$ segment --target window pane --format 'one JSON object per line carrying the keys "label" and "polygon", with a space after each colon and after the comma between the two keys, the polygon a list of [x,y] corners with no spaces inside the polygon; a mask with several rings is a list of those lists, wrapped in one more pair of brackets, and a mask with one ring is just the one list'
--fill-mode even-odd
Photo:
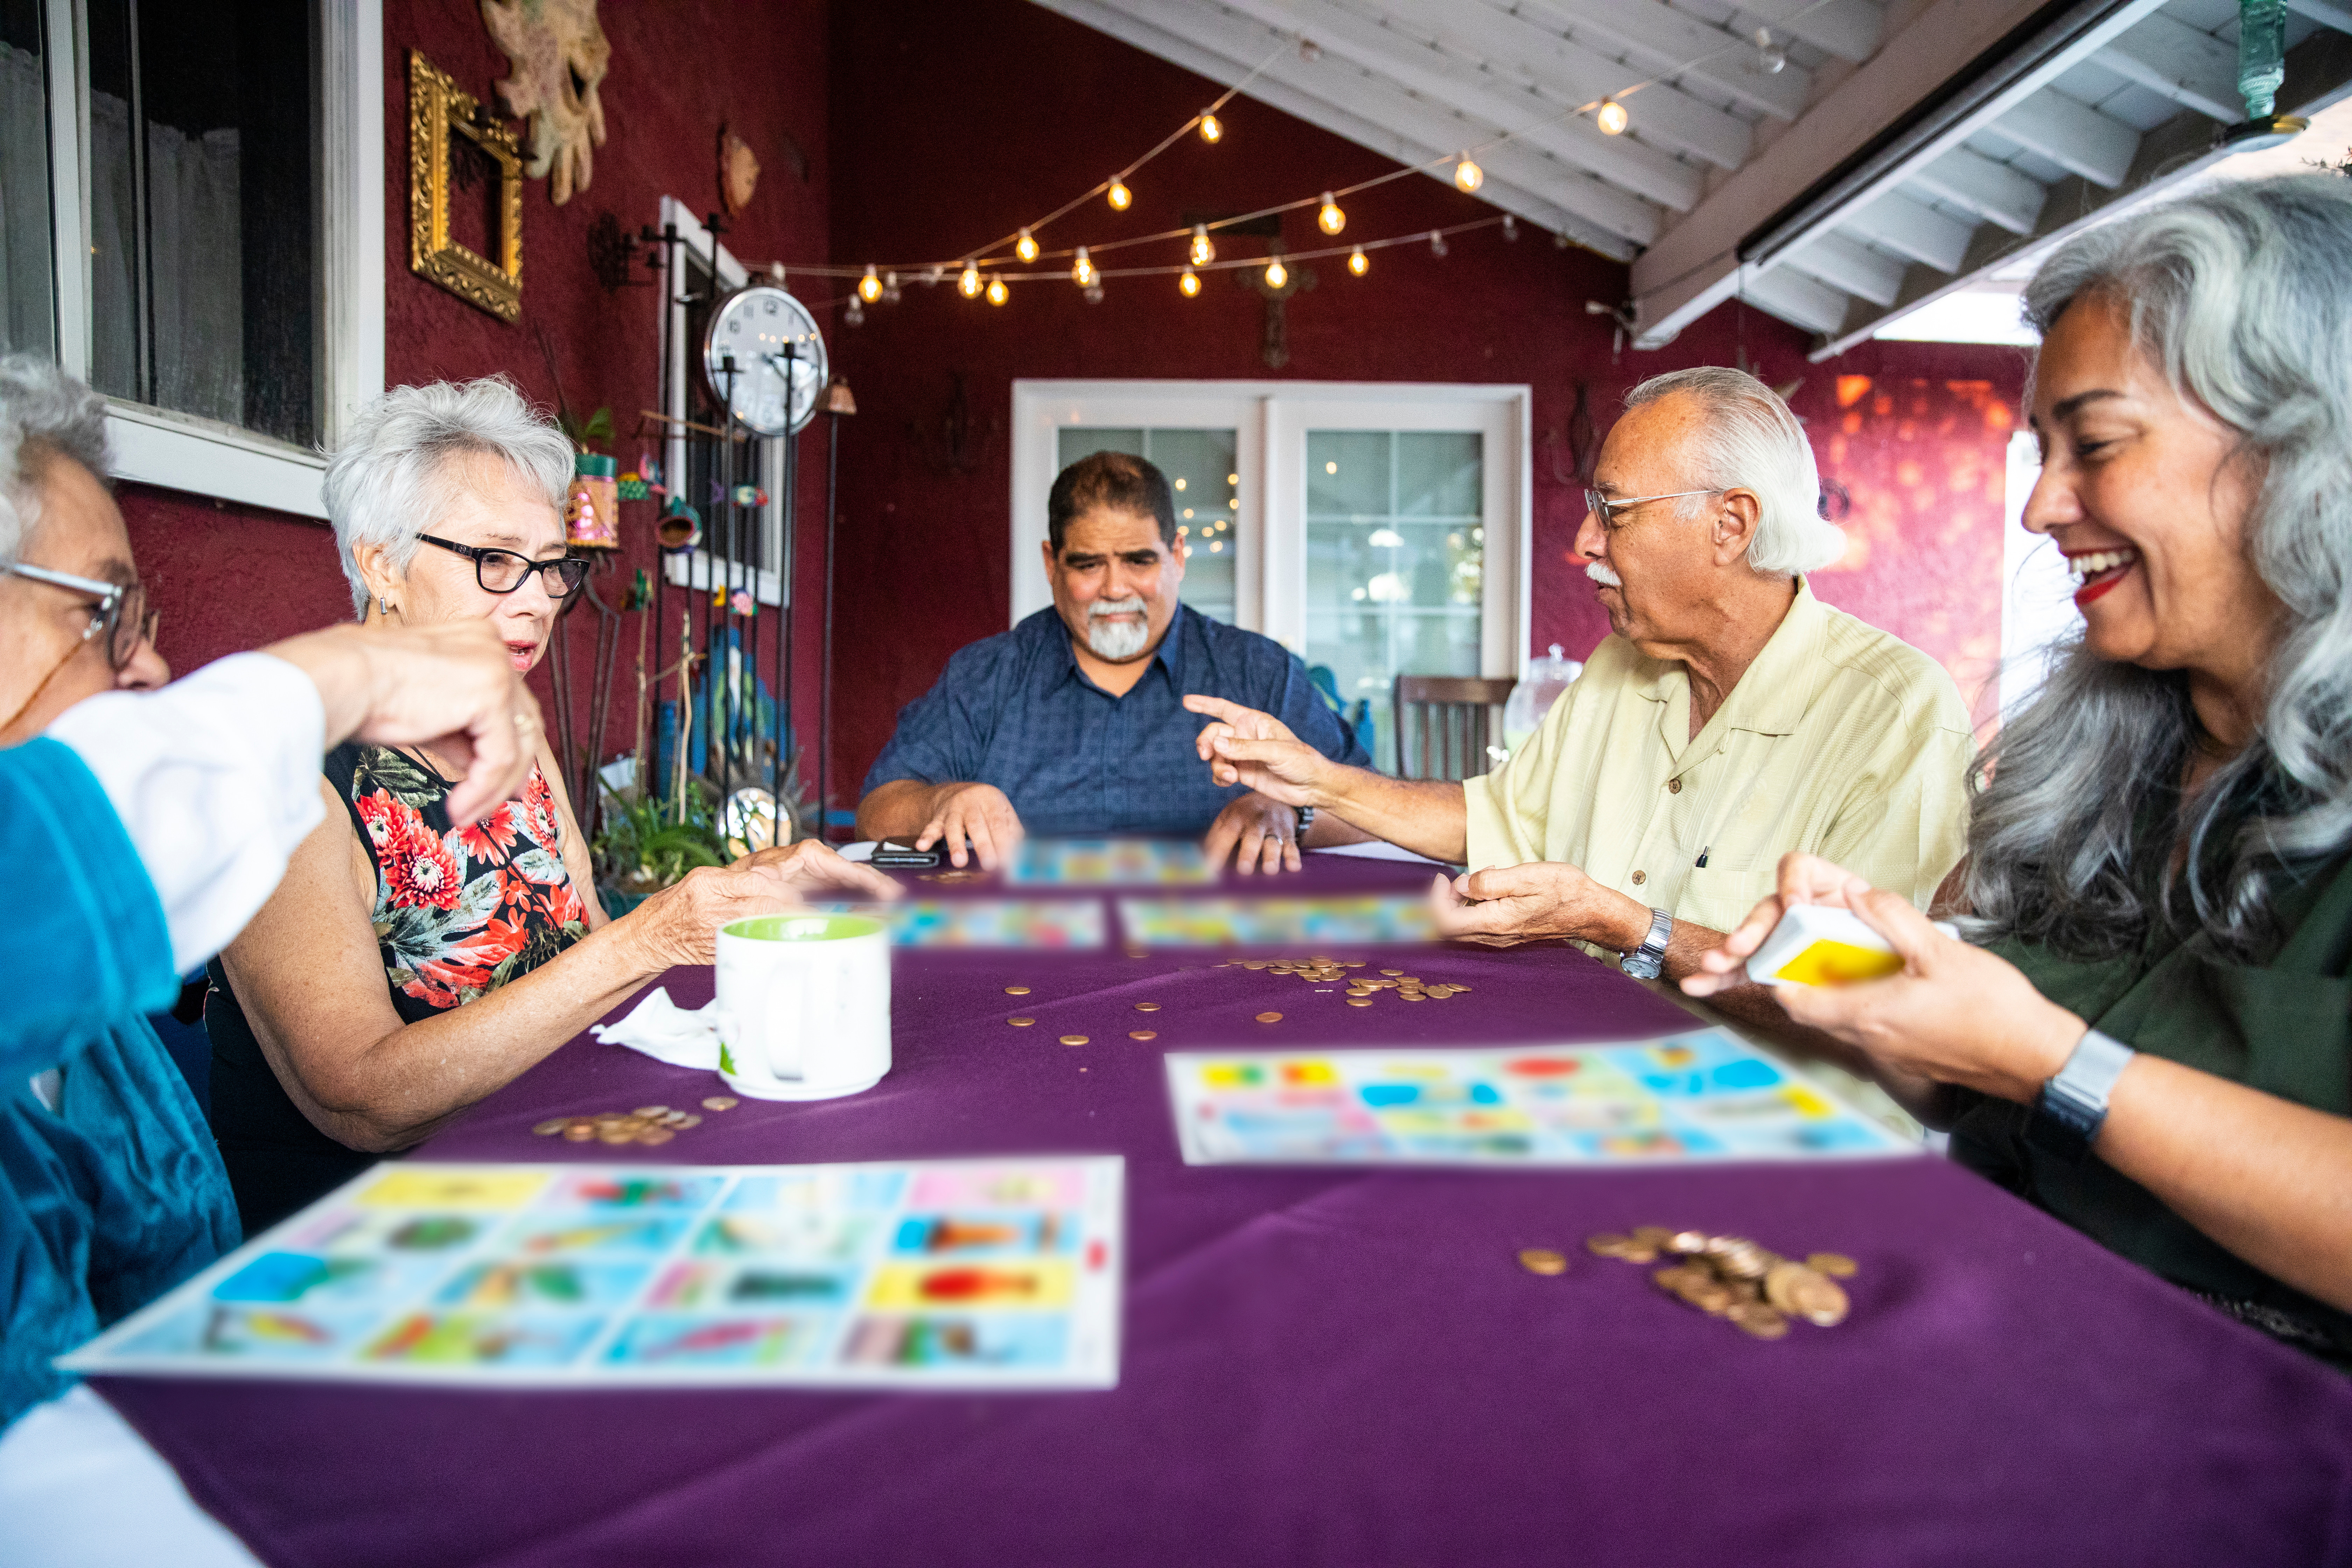
{"label": "window pane", "polygon": [[1142,457],[1160,468],[1171,482],[1180,533],[1190,552],[1181,599],[1204,615],[1231,624],[1236,616],[1235,564],[1239,547],[1236,538],[1237,437],[1232,428],[1198,429],[1070,426],[1057,431],[1057,461],[1062,468],[1098,451],[1117,451]]}
{"label": "window pane", "polygon": [[53,250],[49,188],[47,106],[42,8],[37,0],[0,0],[0,353],[26,352],[54,358]]}
{"label": "window pane", "polygon": [[1378,733],[1377,764],[1391,771],[1397,764],[1391,699],[1394,678],[1402,674],[1475,676],[1480,671],[1483,572],[1483,438],[1475,433],[1309,432],[1307,437],[1308,490],[1307,660],[1331,668],[1344,701],[1370,700]]}
{"label": "window pane", "polygon": [[317,436],[318,245],[313,182],[315,63],[309,0],[232,0],[205,7],[89,0],[93,383],[112,395],[215,419],[308,446]]}

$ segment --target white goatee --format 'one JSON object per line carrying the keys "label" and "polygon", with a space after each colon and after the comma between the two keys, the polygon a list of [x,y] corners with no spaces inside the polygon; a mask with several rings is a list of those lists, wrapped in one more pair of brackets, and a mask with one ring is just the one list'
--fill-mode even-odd
{"label": "white goatee", "polygon": [[[1097,601],[1090,605],[1087,644],[1097,656],[1111,661],[1124,661],[1141,654],[1150,637],[1146,604],[1139,595],[1118,601]],[[1131,623],[1111,623],[1103,617],[1129,614],[1140,618]]]}

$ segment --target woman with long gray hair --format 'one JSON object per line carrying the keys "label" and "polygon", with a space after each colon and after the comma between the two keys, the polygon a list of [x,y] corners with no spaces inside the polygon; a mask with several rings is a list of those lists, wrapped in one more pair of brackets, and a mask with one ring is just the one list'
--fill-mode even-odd
{"label": "woman with long gray hair", "polygon": [[1776,988],[1789,1017],[1862,1049],[1887,1086],[1951,1130],[1954,1156],[2225,1311],[2342,1365],[2352,1361],[2352,184],[2327,174],[2221,186],[2097,229],[2059,250],[2028,286],[2025,314],[2043,336],[2029,401],[2044,462],[2022,517],[2066,555],[2084,623],[2041,691],[1982,757],[1966,860],[1947,888],[1967,941],[1942,936],[1906,901],[1810,856],[1785,859],[1779,887],[1685,985],[1696,994],[1724,987],[1790,904],[1851,908],[1903,955],[1901,974],[1846,989]]}

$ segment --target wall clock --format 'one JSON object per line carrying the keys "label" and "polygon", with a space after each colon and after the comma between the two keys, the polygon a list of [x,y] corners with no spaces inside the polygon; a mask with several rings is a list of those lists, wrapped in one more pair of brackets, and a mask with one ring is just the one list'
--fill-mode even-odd
{"label": "wall clock", "polygon": [[722,298],[712,313],[703,344],[703,374],[715,399],[751,431],[764,437],[799,432],[814,418],[828,379],[828,362],[823,336],[808,309],[787,290],[771,284],[756,284]]}

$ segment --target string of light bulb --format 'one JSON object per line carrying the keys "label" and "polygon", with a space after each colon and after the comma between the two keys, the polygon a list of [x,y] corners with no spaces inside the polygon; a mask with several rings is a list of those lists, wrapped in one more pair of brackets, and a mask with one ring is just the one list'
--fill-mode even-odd
{"label": "string of light bulb", "polygon": [[[1632,122],[1624,100],[1723,56],[1754,47],[1768,72],[1786,65],[1786,52],[1772,41],[1769,28],[1759,28],[1753,39],[1726,44],[1581,104],[1535,119],[1450,154],[1443,154],[1345,186],[1220,219],[1143,235],[1045,251],[1034,234],[1101,195],[1115,211],[1127,211],[1135,198],[1127,179],[1192,132],[1213,145],[1223,140],[1223,126],[1216,114],[1295,43],[1286,38],[1241,80],[1131,163],[1042,217],[953,262],[923,262],[900,267],[813,265],[792,268],[803,275],[858,279],[856,293],[869,304],[896,292],[899,272],[913,273],[934,284],[953,270],[962,296],[1004,303],[998,286],[1004,281],[1070,280],[1092,289],[1101,278],[1151,275],[1266,265],[1263,258],[1231,263],[1216,262],[1212,232],[1315,206],[1318,226],[1328,237],[1342,233],[1348,218],[1338,200],[1404,178],[1452,166],[1452,183],[1466,195],[1482,188],[1486,173],[1476,157],[1549,125],[1591,114],[1602,134],[1622,135]],[[1172,240],[1188,241],[1187,267],[1105,269],[1092,260],[1094,255]],[[1494,219],[1372,242],[1357,248],[1366,251],[1424,240],[1509,220]],[[1067,271],[982,274],[984,269],[1045,262],[1069,262]],[[1784,31],[1788,24],[1838,0],[1813,0],[1780,21]],[[993,254],[1010,240],[1011,255]]]}

